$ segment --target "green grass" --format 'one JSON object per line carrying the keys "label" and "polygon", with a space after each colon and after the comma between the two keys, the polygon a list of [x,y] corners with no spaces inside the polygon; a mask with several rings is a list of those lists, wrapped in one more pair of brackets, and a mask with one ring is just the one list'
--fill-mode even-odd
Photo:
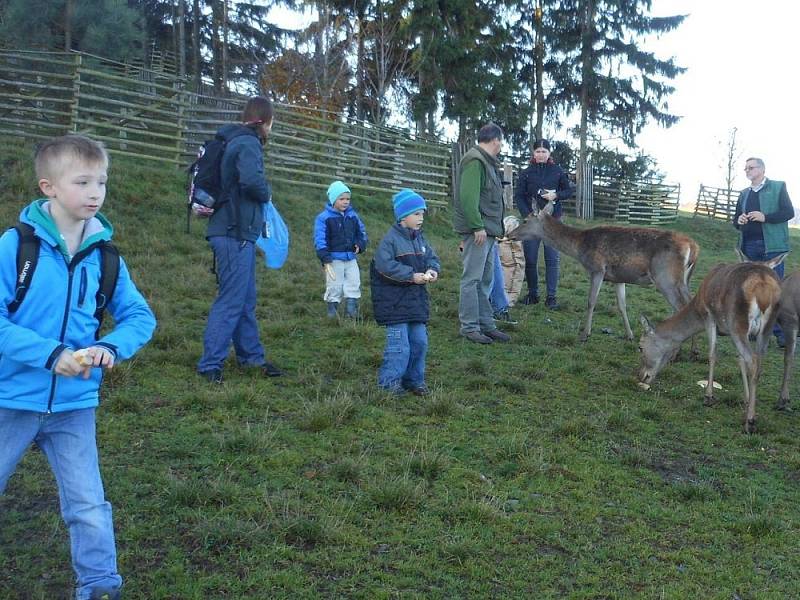
{"label": "green grass", "polygon": [[[634,380],[638,359],[636,344],[623,340],[611,285],[602,290],[591,339],[583,345],[576,341],[584,310],[588,279],[574,260],[562,257],[561,312],[548,312],[540,305],[514,309],[513,343],[486,347],[467,343],[457,336],[458,252],[446,212],[431,213],[424,227],[444,262],[442,280],[433,286],[428,375],[432,396],[393,398],[375,388],[384,340],[383,330],[371,321],[367,262],[392,218],[387,196],[355,199],[373,241],[361,264],[365,295],[359,322],[331,322],[324,317],[323,274],[311,246],[311,225],[322,204],[320,192],[276,186],[275,200],[293,232],[290,259],[280,272],[258,266],[260,331],[270,359],[290,373],[283,379],[261,379],[257,374],[229,366],[223,387],[211,387],[194,375],[207,311],[216,290],[201,222],[185,235],[181,174],[114,159],[105,212],[116,226],[116,240],[160,322],[154,340],[134,359],[109,373],[98,413],[98,437],[107,494],[115,509],[120,571],[126,579],[126,599],[279,598],[788,598],[797,596],[800,459],[798,416],[776,411],[782,356],[771,346],[759,391],[758,434],[742,434],[741,382],[732,343],[721,339],[718,378],[723,387],[716,407],[704,408],[697,380],[707,378],[705,360],[690,363],[685,356],[665,369],[650,392],[639,391]],[[53,478],[40,451],[28,452],[0,501],[0,598],[69,598],[73,576]],[[0,217],[10,226],[35,192],[27,148],[12,143],[0,149]],[[694,236],[703,247],[693,290],[713,263],[732,260],[736,232],[727,224],[681,217],[673,227]],[[629,286],[628,303],[632,323],[641,312],[658,321],[670,313],[666,302],[655,290]],[[790,254],[787,271],[798,267]]]}

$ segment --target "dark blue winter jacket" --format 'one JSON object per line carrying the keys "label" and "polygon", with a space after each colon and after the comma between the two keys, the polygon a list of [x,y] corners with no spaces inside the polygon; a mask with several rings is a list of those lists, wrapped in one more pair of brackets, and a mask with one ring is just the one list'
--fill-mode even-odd
{"label": "dark blue winter jacket", "polygon": [[223,236],[255,242],[262,233],[264,227],[263,204],[271,200],[271,187],[265,176],[263,160],[263,146],[254,128],[238,124],[223,126],[218,133],[228,140],[227,146],[221,162],[221,182],[224,204],[214,212],[209,221],[206,237]]}
{"label": "dark blue winter jacket", "polygon": [[423,273],[430,269],[440,273],[441,269],[439,258],[420,232],[406,228],[399,224],[394,224],[379,244],[370,268],[371,294],[375,319],[379,325],[394,325],[402,323],[427,323],[429,316],[429,302],[427,285],[413,284],[413,273]]}
{"label": "dark blue winter jacket", "polygon": [[574,196],[574,190],[565,172],[556,163],[548,162],[546,163],[531,163],[519,173],[514,195],[517,208],[524,219],[533,211],[534,201],[540,210],[548,203],[538,192],[542,190],[555,190],[558,198],[554,204],[553,216],[557,218],[562,214],[561,200]]}
{"label": "dark blue winter jacket", "polygon": [[329,263],[333,260],[349,261],[356,258],[355,246],[359,247],[359,253],[363,253],[368,242],[368,238],[364,224],[351,205],[343,213],[335,209],[331,205],[326,205],[325,209],[316,217],[314,227],[314,242],[317,255],[323,264]]}

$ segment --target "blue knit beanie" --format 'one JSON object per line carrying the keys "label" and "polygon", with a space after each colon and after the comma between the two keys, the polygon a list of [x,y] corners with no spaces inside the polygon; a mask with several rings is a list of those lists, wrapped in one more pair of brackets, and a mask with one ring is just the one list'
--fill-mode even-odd
{"label": "blue knit beanie", "polygon": [[395,217],[398,222],[409,215],[420,210],[427,210],[425,200],[417,193],[410,189],[402,189],[393,196],[392,200]]}
{"label": "blue knit beanie", "polygon": [[332,206],[339,197],[340,196],[345,193],[351,193],[351,191],[342,181],[338,180],[331,183],[327,191],[328,202]]}

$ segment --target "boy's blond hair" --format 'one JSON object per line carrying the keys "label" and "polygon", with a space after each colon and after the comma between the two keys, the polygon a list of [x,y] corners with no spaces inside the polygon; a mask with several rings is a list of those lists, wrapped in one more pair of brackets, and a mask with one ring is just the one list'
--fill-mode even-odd
{"label": "boy's blond hair", "polygon": [[65,135],[48,140],[37,147],[34,158],[35,170],[37,179],[52,179],[61,174],[66,165],[76,162],[82,165],[95,165],[102,164],[108,166],[109,158],[105,148],[101,143],[81,135]]}

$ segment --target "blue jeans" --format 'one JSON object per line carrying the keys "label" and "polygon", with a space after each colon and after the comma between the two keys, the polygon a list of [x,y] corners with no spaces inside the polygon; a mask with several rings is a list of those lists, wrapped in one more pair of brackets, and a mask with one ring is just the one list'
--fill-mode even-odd
{"label": "blue jeans", "polygon": [[[532,296],[538,296],[538,270],[537,268],[539,249],[541,242],[541,238],[534,238],[534,239],[523,241],[523,248],[525,256],[526,268],[526,277],[528,280],[528,293]],[[546,244],[543,244],[544,248],[545,274],[547,297],[556,297],[559,278],[559,270],[560,256],[558,251]]]}
{"label": "blue jeans", "polygon": [[116,554],[111,505],[106,501],[100,473],[95,434],[95,408],[48,414],[0,408],[0,495],[4,491],[8,480],[31,443],[35,441],[47,457],[58,486],[62,516],[70,534],[72,564],[77,577],[77,598],[81,600],[89,597],[94,587],[119,588],[123,580],[117,572]]}
{"label": "blue jeans", "polygon": [[[763,239],[749,239],[743,241],[742,251],[749,260],[763,262],[779,256],[783,252],[766,252]],[[773,334],[780,340],[784,340],[784,335],[776,320],[773,330]],[[773,269],[778,276],[782,281],[784,277],[784,264],[783,262]]]}
{"label": "blue jeans", "polygon": [[378,372],[378,386],[398,392],[401,388],[410,389],[416,389],[425,385],[425,362],[428,345],[428,340],[426,324],[422,323],[402,323],[386,326],[386,344],[383,355],[383,361]]}
{"label": "blue jeans", "polygon": [[495,243],[494,250],[494,268],[492,285],[489,300],[494,312],[502,312],[508,310],[509,306],[509,302],[505,292],[504,274],[499,254],[499,246]]}
{"label": "blue jeans", "polygon": [[255,244],[248,241],[242,241],[223,236],[213,236],[208,240],[214,252],[214,259],[218,282],[218,294],[211,307],[204,336],[204,352],[197,366],[199,373],[221,368],[228,354],[232,341],[238,362],[243,365],[263,365],[265,361],[265,352],[259,340],[258,324],[255,317],[256,298],[255,265]]}

